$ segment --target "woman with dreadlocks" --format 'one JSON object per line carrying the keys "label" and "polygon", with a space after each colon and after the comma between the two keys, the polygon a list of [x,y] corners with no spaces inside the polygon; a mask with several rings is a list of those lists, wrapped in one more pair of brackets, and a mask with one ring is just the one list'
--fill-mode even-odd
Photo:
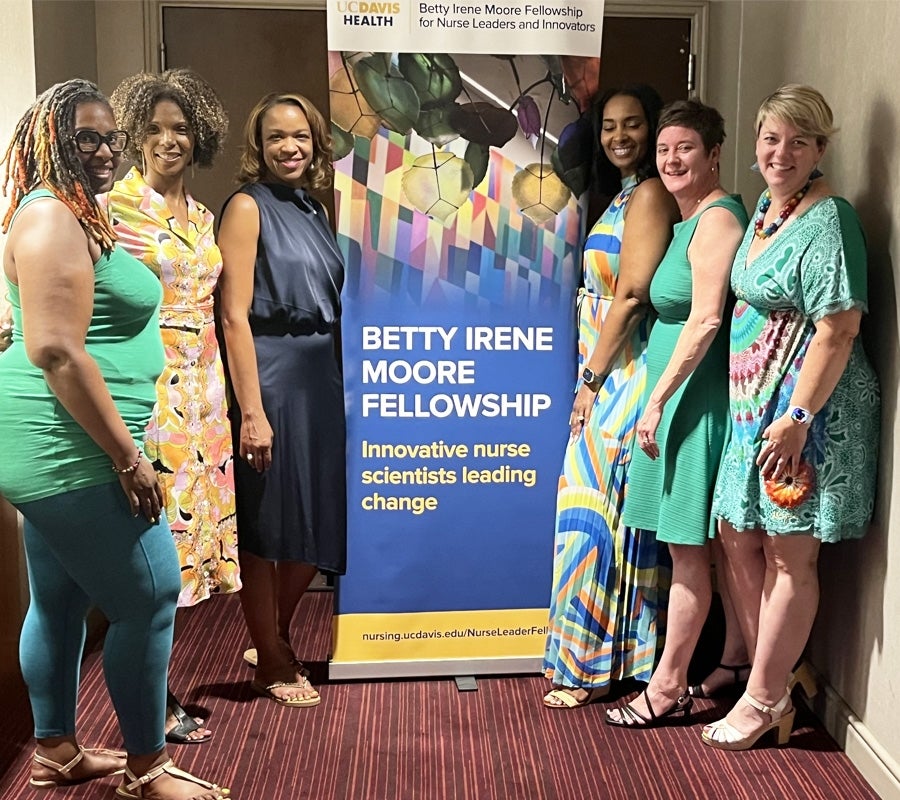
{"label": "woman with dreadlocks", "polygon": [[[178,553],[182,575],[178,608],[194,607],[214,594],[235,592],[241,588],[238,563],[231,430],[227,414],[224,372],[213,320],[213,297],[223,260],[213,234],[213,214],[191,196],[185,185],[185,174],[196,166],[209,167],[220,150],[227,131],[227,115],[215,91],[196,73],[187,69],[172,69],[160,74],[142,72],[123,80],[110,97],[117,121],[130,136],[125,154],[135,165],[106,197],[120,245],[144,264],[162,282],[163,298],[159,319],[166,359],[162,374],[156,384],[157,401],[145,438],[146,456],[156,469],[163,493],[165,511]],[[203,720],[189,716],[171,692],[168,700],[167,741],[194,745],[208,740],[211,735]],[[176,640],[183,614],[176,614]]]}
{"label": "woman with dreadlocks", "polygon": [[[108,100],[90,82],[75,80],[55,85],[40,96],[20,120],[5,156],[4,191],[12,183],[11,203],[2,225],[8,236],[2,261],[14,320],[12,344],[0,357],[0,380],[5,398],[0,408],[0,491],[23,513],[31,600],[21,634],[20,661],[31,699],[37,741],[30,783],[47,788],[125,773],[117,797],[156,800],[221,800],[228,792],[176,768],[165,750],[166,675],[180,579],[176,551],[162,507],[162,496],[154,470],[140,447],[155,399],[154,385],[164,363],[157,316],[161,297],[159,281],[116,244],[114,232],[94,196],[110,188],[128,138],[116,125]],[[80,746],[75,729],[80,657],[84,642],[86,611],[99,606],[111,623],[104,643],[104,673],[128,754]]]}

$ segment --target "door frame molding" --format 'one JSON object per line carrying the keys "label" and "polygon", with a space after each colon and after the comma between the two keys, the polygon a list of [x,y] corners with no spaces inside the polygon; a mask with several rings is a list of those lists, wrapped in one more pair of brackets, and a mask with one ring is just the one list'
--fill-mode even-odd
{"label": "door frame molding", "polygon": [[[706,58],[709,23],[709,0],[607,0],[604,9],[605,16],[626,17],[687,18],[691,20],[691,54],[694,59],[694,88],[692,94],[701,98],[705,97],[707,66]],[[159,71],[162,65],[162,52],[163,12],[165,7],[276,9],[325,10],[327,6],[326,0],[264,0],[257,2],[250,0],[143,0],[144,11],[145,69],[149,71]]]}

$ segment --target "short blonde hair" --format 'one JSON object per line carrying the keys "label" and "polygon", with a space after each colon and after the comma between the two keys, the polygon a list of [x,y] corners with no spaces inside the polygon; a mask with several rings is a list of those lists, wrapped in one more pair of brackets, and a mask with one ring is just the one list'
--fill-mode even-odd
{"label": "short blonde hair", "polygon": [[819,91],[810,86],[798,84],[788,84],[781,87],[762,101],[756,117],[756,134],[758,135],[766,118],[770,116],[788,123],[799,130],[802,135],[815,137],[819,145],[825,145],[838,129],[834,125],[832,110]]}
{"label": "short blonde hair", "polygon": [[313,143],[313,158],[304,175],[304,186],[314,190],[324,189],[331,185],[334,173],[332,162],[333,144],[329,124],[311,101],[302,95],[293,93],[272,93],[261,98],[251,111],[245,127],[243,148],[237,178],[240,183],[254,183],[264,180],[268,173],[263,157],[262,130],[262,121],[265,114],[276,105],[286,104],[298,107],[304,114],[309,122]]}

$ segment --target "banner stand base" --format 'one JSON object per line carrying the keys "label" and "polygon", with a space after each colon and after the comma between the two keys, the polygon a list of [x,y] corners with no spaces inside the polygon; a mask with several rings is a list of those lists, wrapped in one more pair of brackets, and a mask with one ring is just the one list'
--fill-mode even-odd
{"label": "banner stand base", "polygon": [[506,658],[472,659],[383,661],[373,662],[333,662],[329,664],[329,681],[374,679],[450,677],[469,675],[474,683],[474,675],[503,675],[518,674],[534,676],[541,673],[542,657],[508,657]]}
{"label": "banner stand base", "polygon": [[459,692],[472,691],[477,691],[478,689],[477,683],[474,676],[458,676],[454,679]]}

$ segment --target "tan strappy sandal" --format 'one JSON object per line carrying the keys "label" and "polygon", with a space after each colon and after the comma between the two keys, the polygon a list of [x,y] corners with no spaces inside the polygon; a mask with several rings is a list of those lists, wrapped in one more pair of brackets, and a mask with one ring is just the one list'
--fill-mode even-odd
{"label": "tan strappy sandal", "polygon": [[116,791],[116,796],[128,800],[140,800],[144,797],[143,792],[143,786],[164,774],[168,774],[176,778],[193,783],[207,790],[215,792],[218,800],[228,800],[230,793],[230,789],[221,787],[216,784],[205,781],[177,767],[171,759],[170,759],[139,777],[135,775],[126,767],[124,771],[128,782],[119,786]]}
{"label": "tan strappy sandal", "polygon": [[56,775],[46,778],[30,777],[29,784],[33,787],[42,789],[69,786],[100,778],[121,774],[125,771],[124,767],[80,777],[73,778],[71,774],[74,769],[83,759],[86,753],[91,753],[126,758],[126,753],[119,751],[109,750],[100,748],[88,749],[79,746],[77,754],[67,764],[60,764],[36,752],[32,755],[34,762],[55,771]]}

